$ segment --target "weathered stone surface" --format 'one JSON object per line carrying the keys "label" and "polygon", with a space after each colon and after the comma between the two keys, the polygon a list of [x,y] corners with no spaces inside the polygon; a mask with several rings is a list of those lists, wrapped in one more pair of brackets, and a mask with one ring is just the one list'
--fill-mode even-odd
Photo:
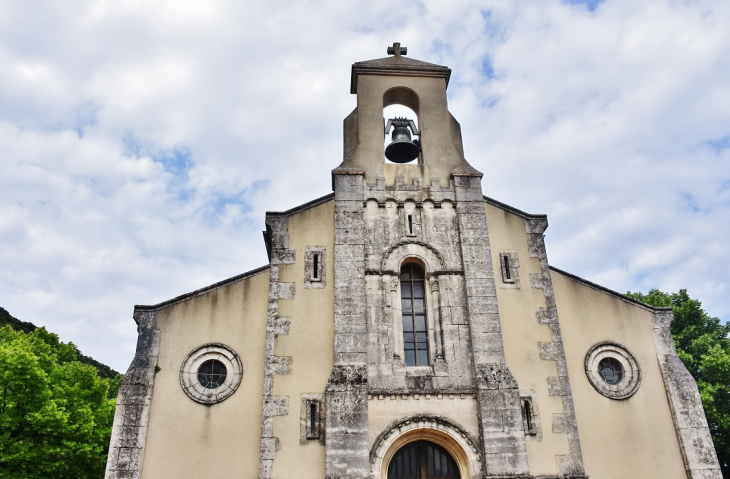
{"label": "weathered stone surface", "polygon": [[105,476],[106,479],[119,479],[131,477],[138,477],[141,473],[149,418],[151,398],[156,364],[159,351],[160,333],[156,326],[156,311],[136,310],[133,316],[138,325],[138,338],[136,354],[121,384],[119,389]]}
{"label": "weathered stone surface", "polygon": [[279,316],[279,300],[293,300],[296,293],[295,283],[284,283],[279,281],[279,265],[296,263],[296,251],[289,249],[288,217],[275,214],[268,214],[266,221],[271,240],[271,258],[264,367],[263,398],[259,468],[259,479],[270,479],[279,443],[279,439],[273,436],[273,417],[289,415],[289,397],[273,395],[274,375],[288,374],[293,358],[288,357],[279,357],[274,354],[276,337],[289,334],[291,322],[291,318]]}
{"label": "weathered stone surface", "polygon": [[655,312],[653,316],[654,328],[654,341],[663,378],[688,477],[692,479],[718,479],[722,476],[696,383],[678,356],[669,329],[673,316],[671,310]]}
{"label": "weathered stone surface", "polygon": [[552,429],[554,433],[562,433],[567,435],[569,448],[569,454],[556,457],[560,474],[571,477],[583,477],[585,473],[575,412],[566,361],[555,298],[544,241],[543,234],[548,225],[546,218],[525,219],[530,257],[539,259],[541,270],[540,274],[530,274],[530,287],[542,290],[545,299],[546,307],[536,309],[536,318],[538,323],[549,325],[553,341],[539,344],[541,359],[556,362],[558,377],[547,377],[548,390],[550,395],[560,397],[563,405],[563,413],[553,415]]}
{"label": "weathered stone surface", "polygon": [[368,345],[366,303],[364,219],[363,213],[364,181],[362,176],[333,173],[335,196],[335,228],[334,275],[335,295],[334,314],[335,328],[334,357],[335,363],[326,388],[325,399],[325,472],[327,478],[366,478],[369,474],[368,447],[367,370],[367,353]]}
{"label": "weathered stone surface", "polygon": [[517,383],[505,363],[490,363],[488,364],[478,365],[477,369],[480,379],[483,379],[484,383],[480,383],[487,389],[517,389]]}

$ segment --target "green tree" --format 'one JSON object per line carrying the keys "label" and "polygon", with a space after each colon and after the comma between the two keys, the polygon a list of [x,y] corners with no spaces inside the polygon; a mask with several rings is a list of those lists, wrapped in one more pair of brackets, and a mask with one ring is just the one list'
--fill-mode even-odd
{"label": "green tree", "polygon": [[676,293],[667,293],[654,289],[647,294],[627,292],[628,296],[653,306],[672,307],[675,318],[671,325],[671,330],[679,356],[697,382],[705,412],[723,473],[723,477],[730,477],[730,338],[730,323],[723,324],[719,318],[709,316],[703,309],[700,301],[690,298],[685,288]]}
{"label": "green tree", "polygon": [[65,344],[59,341],[58,336],[40,328],[28,333],[13,330],[9,325],[0,329],[0,476],[4,478],[31,478],[74,479],[103,477],[116,400],[109,397],[110,387],[118,387],[118,379],[101,379],[95,367],[78,362],[76,348],[72,343]]}
{"label": "green tree", "polygon": [[[0,327],[7,325],[11,326],[14,330],[29,333],[34,331],[38,328],[33,323],[21,321],[8,313],[9,312],[0,306]],[[121,380],[120,374],[106,365],[97,361],[90,357],[83,355],[80,351],[76,350],[77,360],[82,363],[91,365],[97,368],[99,375],[104,378]],[[116,393],[111,397],[116,397]]]}

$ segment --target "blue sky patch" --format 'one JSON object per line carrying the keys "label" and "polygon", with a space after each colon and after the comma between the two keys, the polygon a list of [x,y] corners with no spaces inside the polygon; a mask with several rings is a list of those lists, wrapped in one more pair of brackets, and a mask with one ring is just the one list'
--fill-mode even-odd
{"label": "blue sky patch", "polygon": [[75,113],[74,124],[73,128],[77,133],[80,139],[83,139],[84,133],[84,128],[97,124],[97,118],[98,106],[92,101],[90,100],[80,104]]}
{"label": "blue sky patch", "polygon": [[189,170],[192,168],[193,164],[190,151],[185,148],[176,148],[172,149],[164,150],[151,155],[151,158],[155,161],[161,163],[167,172],[170,173],[177,178],[183,178],[187,179]]}
{"label": "blue sky patch", "polygon": [[680,192],[680,197],[685,207],[691,210],[695,213],[701,212],[700,208],[697,204],[696,200],[692,194],[688,192]]}
{"label": "blue sky patch", "polygon": [[[269,187],[269,180],[260,180],[255,182],[246,188],[234,194],[214,193],[210,201],[208,201],[203,212],[203,216],[208,224],[217,224],[220,216],[224,214],[229,206],[233,206],[238,208],[240,212],[245,213],[252,210],[249,198],[261,190]],[[260,221],[257,217],[256,221]]]}
{"label": "blue sky patch", "polygon": [[481,64],[481,73],[488,79],[494,79],[495,75],[492,62],[490,57],[487,55],[483,57]]}
{"label": "blue sky patch", "polygon": [[599,5],[606,0],[563,0],[563,3],[574,5],[585,5],[589,11],[595,11]]}
{"label": "blue sky patch", "polygon": [[709,140],[705,143],[714,149],[716,153],[720,153],[725,150],[730,149],[730,134],[723,137],[715,140]]}

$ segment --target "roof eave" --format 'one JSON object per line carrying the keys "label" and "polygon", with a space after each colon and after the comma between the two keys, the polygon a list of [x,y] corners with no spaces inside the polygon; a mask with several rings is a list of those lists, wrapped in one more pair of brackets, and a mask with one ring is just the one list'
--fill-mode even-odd
{"label": "roof eave", "polygon": [[451,68],[436,66],[431,68],[422,66],[416,67],[393,66],[373,65],[368,65],[360,63],[356,63],[352,65],[351,76],[351,94],[357,94],[357,79],[359,75],[401,76],[412,76],[425,77],[444,78],[447,88],[449,83],[451,72]]}

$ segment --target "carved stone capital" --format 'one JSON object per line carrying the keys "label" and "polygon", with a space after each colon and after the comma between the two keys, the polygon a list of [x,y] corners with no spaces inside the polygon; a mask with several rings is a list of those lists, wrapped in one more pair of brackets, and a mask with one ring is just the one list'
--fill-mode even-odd
{"label": "carved stone capital", "polygon": [[439,290],[439,284],[438,277],[436,276],[429,276],[429,281],[432,293],[433,292],[438,292]]}
{"label": "carved stone capital", "polygon": [[326,387],[326,391],[340,391],[363,387],[367,387],[367,366],[361,365],[338,365],[334,366]]}
{"label": "carved stone capital", "polygon": [[390,281],[389,286],[391,292],[396,292],[399,282],[399,277],[393,276],[395,277],[391,277]]}
{"label": "carved stone capital", "polygon": [[479,378],[484,380],[487,389],[517,389],[519,386],[505,363],[490,363],[488,364],[477,366],[477,371]]}

